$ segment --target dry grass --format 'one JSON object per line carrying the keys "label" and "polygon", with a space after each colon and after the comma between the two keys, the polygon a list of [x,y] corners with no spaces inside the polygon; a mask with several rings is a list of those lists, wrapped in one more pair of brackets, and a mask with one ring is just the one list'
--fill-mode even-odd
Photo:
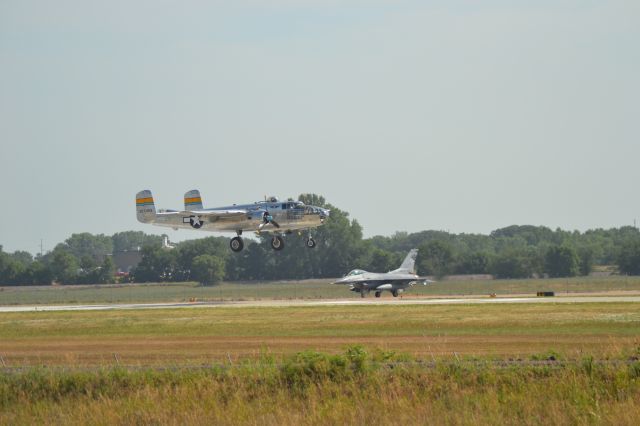
{"label": "dry grass", "polygon": [[93,312],[46,312],[8,313],[0,315],[0,354],[8,365],[113,365],[115,352],[122,363],[134,365],[198,364],[229,359],[254,358],[265,352],[282,355],[308,349],[336,352],[351,344],[361,344],[371,348],[400,351],[416,356],[428,358],[452,353],[516,357],[551,349],[578,354],[588,352],[598,356],[640,344],[640,303],[591,303],[587,304],[542,304],[394,306],[328,306],[324,307],[179,309]]}
{"label": "dry grass", "polygon": [[331,356],[315,353],[307,353],[287,358],[280,364],[274,364],[269,357],[233,368],[204,370],[128,371],[120,369],[79,372],[32,370],[0,377],[0,424],[252,424],[270,425],[381,424],[593,424],[634,425],[640,415],[640,364],[596,364],[585,356],[578,363],[553,367],[524,365],[510,368],[497,367],[489,363],[474,363],[449,359],[438,362],[434,368],[411,364],[388,364],[395,359],[387,354],[384,362],[360,348],[352,348],[343,355]]}
{"label": "dry grass", "polygon": [[[602,424],[633,425],[640,416],[640,364],[635,360],[640,354],[640,303],[591,303],[585,304],[440,305],[199,309],[169,309],[134,311],[5,313],[0,315],[0,356],[9,367],[46,365],[64,367],[0,370],[0,424],[250,424],[254,425],[397,424]],[[498,366],[486,360],[547,358],[549,353],[564,360],[575,360],[566,364]],[[351,354],[354,343],[363,345],[368,355],[362,359],[362,347]],[[124,366],[167,366],[171,369],[128,368]],[[617,363],[594,363],[592,358],[621,360]],[[309,348],[323,353],[294,355]]]}
{"label": "dry grass", "polygon": [[640,343],[640,337],[598,335],[553,335],[543,336],[535,335],[477,336],[471,335],[445,336],[337,337],[199,337],[188,337],[110,338],[66,339],[13,340],[3,341],[2,348],[5,364],[11,366],[39,365],[84,366],[103,366],[116,365],[116,357],[121,364],[132,365],[198,365],[225,362],[230,358],[235,362],[246,359],[254,359],[268,353],[278,356],[291,354],[304,350],[321,350],[333,353],[339,352],[349,345],[357,344],[376,349],[397,351],[424,359],[437,358],[454,354],[473,356],[511,357],[520,358],[552,349],[578,357],[588,353],[603,357],[619,354],[623,348],[629,348]]}

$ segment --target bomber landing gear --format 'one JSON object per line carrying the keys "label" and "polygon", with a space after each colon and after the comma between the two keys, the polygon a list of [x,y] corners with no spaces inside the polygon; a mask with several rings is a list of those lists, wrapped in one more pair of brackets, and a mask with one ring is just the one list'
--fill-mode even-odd
{"label": "bomber landing gear", "polygon": [[239,252],[243,249],[244,245],[242,238],[238,236],[233,238],[230,241],[230,246],[231,250],[235,252]]}
{"label": "bomber landing gear", "polygon": [[381,296],[381,292],[380,291],[376,291],[375,293],[375,297],[378,298]]}
{"label": "bomber landing gear", "polygon": [[280,236],[274,236],[271,241],[271,246],[273,250],[278,251],[282,250],[284,247],[284,241],[282,237]]}

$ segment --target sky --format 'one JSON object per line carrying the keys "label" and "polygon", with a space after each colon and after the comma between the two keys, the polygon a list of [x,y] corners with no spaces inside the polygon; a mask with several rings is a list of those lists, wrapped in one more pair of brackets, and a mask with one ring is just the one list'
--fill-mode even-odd
{"label": "sky", "polygon": [[[640,47],[640,1],[578,1],[399,1],[266,0],[198,1],[0,0],[0,244],[7,251],[50,249],[76,232],[111,234],[131,229],[160,234],[167,230],[135,221],[135,192],[152,189],[157,207],[181,208],[183,193],[197,187],[207,207],[258,201],[266,195],[297,198],[300,193],[317,193],[361,223],[365,237],[431,229],[481,234],[516,223],[581,230],[632,225],[640,216]],[[203,232],[184,230],[168,233],[173,241],[203,237]]]}

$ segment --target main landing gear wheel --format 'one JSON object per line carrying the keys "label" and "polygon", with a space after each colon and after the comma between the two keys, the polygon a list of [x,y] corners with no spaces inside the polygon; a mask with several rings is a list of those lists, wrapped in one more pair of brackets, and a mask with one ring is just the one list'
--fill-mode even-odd
{"label": "main landing gear wheel", "polygon": [[203,223],[199,216],[191,216],[189,220],[190,224],[194,229],[198,229],[202,227],[203,225]]}
{"label": "main landing gear wheel", "polygon": [[392,290],[392,293],[393,297],[398,297],[398,293],[399,294],[397,290]]}
{"label": "main landing gear wheel", "polygon": [[240,252],[243,248],[244,246],[242,238],[238,237],[235,237],[230,240],[230,247],[232,251],[236,252]]}
{"label": "main landing gear wheel", "polygon": [[278,236],[274,236],[271,241],[271,246],[273,250],[279,251],[283,249],[284,247],[284,241],[282,237]]}
{"label": "main landing gear wheel", "polygon": [[380,291],[376,291],[375,293],[375,297],[378,298],[381,296],[381,292]]}
{"label": "main landing gear wheel", "polygon": [[308,248],[312,248],[316,247],[316,243],[314,239],[310,237],[309,238],[305,240],[305,244]]}

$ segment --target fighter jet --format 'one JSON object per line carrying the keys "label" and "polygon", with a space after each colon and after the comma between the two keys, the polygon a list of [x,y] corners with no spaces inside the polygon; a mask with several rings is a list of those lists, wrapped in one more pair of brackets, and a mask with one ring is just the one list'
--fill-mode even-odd
{"label": "fighter jet", "polygon": [[291,201],[281,202],[275,197],[248,204],[214,208],[203,208],[202,199],[198,190],[187,191],[184,196],[184,210],[175,210],[159,209],[157,212],[151,191],[145,190],[136,193],[136,211],[138,221],[159,226],[169,227],[176,230],[181,228],[211,231],[234,232],[238,235],[230,240],[230,249],[235,252],[239,252],[245,247],[241,236],[243,231],[266,232],[274,234],[270,246],[277,251],[284,249],[284,240],[282,236],[296,231],[300,232],[307,231],[305,245],[309,248],[313,248],[317,245],[311,235],[310,230],[323,224],[325,220],[330,214],[329,210],[314,206],[308,206],[298,201]]}
{"label": "fighter jet", "polygon": [[334,282],[334,284],[349,284],[351,291],[358,292],[364,298],[371,291],[375,291],[375,297],[380,297],[383,291],[390,291],[395,298],[406,289],[416,283],[421,283],[424,285],[434,282],[425,278],[422,278],[415,274],[415,261],[418,253],[418,249],[412,249],[398,269],[385,273],[375,273],[369,272],[359,269],[352,270],[344,277]]}

